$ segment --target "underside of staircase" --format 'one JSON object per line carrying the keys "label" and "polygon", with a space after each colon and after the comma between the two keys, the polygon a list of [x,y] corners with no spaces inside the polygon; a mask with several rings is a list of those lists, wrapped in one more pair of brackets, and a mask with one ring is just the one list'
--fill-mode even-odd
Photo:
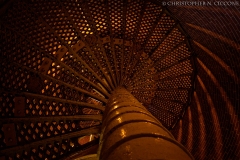
{"label": "underside of staircase", "polygon": [[148,0],[54,0],[47,1],[42,0],[18,0],[13,2],[7,12],[1,16],[0,27],[1,54],[0,61],[0,128],[0,155],[8,159],[61,159],[77,153],[82,156],[92,153],[96,153],[98,146],[104,110],[111,93],[119,86],[126,88],[136,99],[170,131],[176,126],[183,117],[189,106],[195,90],[196,69],[195,65],[196,57],[190,44],[191,39],[182,27],[178,19],[173,16],[167,8],[162,6],[160,1]]}

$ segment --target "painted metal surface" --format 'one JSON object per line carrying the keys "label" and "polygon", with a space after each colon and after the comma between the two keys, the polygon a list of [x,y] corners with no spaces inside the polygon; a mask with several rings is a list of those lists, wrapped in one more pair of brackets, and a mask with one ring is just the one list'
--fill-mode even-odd
{"label": "painted metal surface", "polygon": [[139,103],[137,99],[133,97],[131,93],[124,88],[118,87],[112,94],[108,101],[106,109],[103,118],[103,124],[100,142],[99,153],[99,160],[121,160],[126,159],[130,160],[143,159],[185,159],[183,160],[194,159],[187,150],[173,138],[173,137],[154,116],[149,113],[141,103]]}

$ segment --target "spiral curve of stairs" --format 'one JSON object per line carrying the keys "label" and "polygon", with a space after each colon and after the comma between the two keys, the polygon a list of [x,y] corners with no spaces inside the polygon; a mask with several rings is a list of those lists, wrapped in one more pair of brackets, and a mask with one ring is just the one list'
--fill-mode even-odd
{"label": "spiral curve of stairs", "polygon": [[[62,0],[45,1],[41,0],[25,0],[14,2],[8,11],[2,16],[0,24],[1,33],[0,37],[1,45],[1,66],[0,79],[1,83],[0,96],[1,107],[0,112],[1,117],[0,144],[0,154],[9,159],[59,159],[70,155],[76,152],[84,153],[98,144],[102,118],[108,98],[116,87],[123,86],[145,106],[167,129],[172,130],[175,136],[179,141],[179,133],[176,129],[182,121],[181,120],[189,109],[192,99],[198,104],[199,100],[194,92],[196,88],[195,83],[197,79],[201,85],[201,77],[197,76],[196,61],[204,66],[196,57],[191,45],[189,35],[185,32],[180,23],[159,1],[149,0],[70,0],[66,1]],[[223,151],[222,146],[215,145],[218,150]],[[218,119],[216,115],[212,120],[217,123]],[[203,83],[203,90],[208,92]],[[196,154],[195,157],[201,159],[202,157]],[[211,102],[211,97],[207,100]],[[238,125],[235,130],[239,130]]]}

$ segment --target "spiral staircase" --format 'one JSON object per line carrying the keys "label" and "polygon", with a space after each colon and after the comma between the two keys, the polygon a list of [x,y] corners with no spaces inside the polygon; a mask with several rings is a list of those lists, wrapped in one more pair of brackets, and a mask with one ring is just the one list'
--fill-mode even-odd
{"label": "spiral staircase", "polygon": [[73,155],[83,156],[92,153],[96,153],[98,146],[103,114],[109,97],[116,87],[123,86],[135,97],[169,130],[174,130],[188,110],[195,87],[196,69],[195,65],[196,57],[192,49],[189,36],[183,29],[179,21],[171,14],[167,8],[162,6],[160,1],[148,0],[53,0],[49,1],[39,0],[19,0],[13,2],[7,12],[1,16],[0,29],[1,52],[0,75],[1,86],[0,93],[0,112],[1,116],[0,123],[0,159],[57,159],[66,158]]}

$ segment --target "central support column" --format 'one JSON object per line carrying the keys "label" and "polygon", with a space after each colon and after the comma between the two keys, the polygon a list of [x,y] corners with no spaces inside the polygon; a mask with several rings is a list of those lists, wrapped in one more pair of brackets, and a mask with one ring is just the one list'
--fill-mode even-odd
{"label": "central support column", "polygon": [[182,159],[186,160],[193,159],[189,152],[180,144],[178,143],[167,129],[163,127],[161,123],[152,115],[147,110],[132,94],[128,92],[125,88],[119,87],[112,94],[107,104],[103,119],[102,129],[99,152],[100,160],[144,160],[175,159],[177,160]]}

